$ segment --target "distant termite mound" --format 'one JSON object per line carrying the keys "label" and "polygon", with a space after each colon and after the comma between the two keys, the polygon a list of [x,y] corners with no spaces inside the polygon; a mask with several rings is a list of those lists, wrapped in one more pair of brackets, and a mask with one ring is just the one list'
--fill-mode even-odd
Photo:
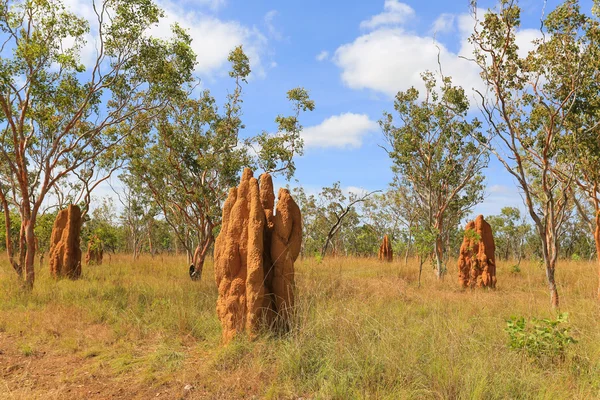
{"label": "distant termite mound", "polygon": [[288,328],[291,310],[294,305],[294,262],[299,255],[301,242],[301,218],[300,211],[287,189],[280,189],[275,214],[273,210],[275,201],[272,180],[268,174],[263,174],[260,178],[260,185],[250,169],[244,169],[239,187],[231,189],[223,207],[221,231],[215,242],[215,278],[218,289],[217,312],[223,328],[223,340],[227,343],[238,334],[245,331],[250,337],[254,337],[261,327],[275,327]]}
{"label": "distant termite mound", "polygon": [[71,279],[78,279],[81,274],[81,257],[82,253],[80,247],[80,232],[82,220],[80,208],[76,205],[69,205],[68,208],[64,209],[59,212],[53,225],[49,255],[50,273],[55,278],[67,277]]}
{"label": "distant termite mound", "polygon": [[93,264],[98,265],[102,265],[103,255],[103,245],[101,239],[97,235],[93,235],[88,242],[88,246],[86,255],[85,259],[86,265],[91,265]]}
{"label": "distant termite mound", "polygon": [[460,249],[460,253],[458,262],[459,272],[459,283],[464,287],[486,287],[495,288],[496,282],[495,246],[492,230],[490,224],[485,221],[483,216],[479,215],[475,220],[468,223],[465,229],[465,235]]}
{"label": "distant termite mound", "polygon": [[393,252],[391,244],[387,235],[384,235],[384,237],[381,245],[380,246],[379,252],[378,259],[382,261],[392,262],[393,260]]}

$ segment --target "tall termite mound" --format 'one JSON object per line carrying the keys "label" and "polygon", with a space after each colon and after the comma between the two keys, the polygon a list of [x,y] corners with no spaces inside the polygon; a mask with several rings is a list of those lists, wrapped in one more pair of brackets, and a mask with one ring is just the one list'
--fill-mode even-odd
{"label": "tall termite mound", "polygon": [[82,222],[81,209],[76,205],[69,205],[67,208],[60,211],[57,216],[52,228],[49,256],[50,271],[52,276],[56,278],[67,277],[71,279],[78,279],[81,274],[81,259],[82,253],[80,247],[80,231]]}
{"label": "tall termite mound", "polygon": [[102,264],[103,256],[103,245],[101,239],[97,235],[93,235],[88,242],[88,246],[86,255],[85,260],[87,265],[95,264],[100,265]]}
{"label": "tall termite mound", "polygon": [[384,237],[381,245],[380,246],[379,252],[378,259],[382,261],[392,262],[393,260],[393,252],[391,244],[387,235],[384,235]]}
{"label": "tall termite mound", "polygon": [[495,288],[496,281],[495,245],[492,230],[490,224],[485,221],[483,216],[479,215],[475,220],[470,222],[466,225],[464,238],[460,249],[460,253],[458,262],[459,272],[459,283],[464,287],[486,287]]}
{"label": "tall termite mound", "polygon": [[301,218],[300,211],[287,189],[280,189],[275,213],[273,212],[275,200],[271,176],[263,174],[260,179],[260,185],[250,169],[244,169],[239,187],[231,189],[223,207],[221,231],[215,242],[215,278],[219,293],[217,304],[217,312],[223,328],[223,340],[228,343],[235,335],[245,331],[253,338],[261,327],[289,327],[290,312],[294,305],[294,262],[299,255],[301,242]]}

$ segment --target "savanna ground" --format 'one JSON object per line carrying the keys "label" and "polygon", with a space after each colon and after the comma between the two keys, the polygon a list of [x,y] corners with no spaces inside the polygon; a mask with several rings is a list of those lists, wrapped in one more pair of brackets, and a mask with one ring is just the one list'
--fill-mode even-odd
{"label": "savanna ground", "polygon": [[518,275],[510,272],[511,263],[499,262],[497,291],[458,289],[454,262],[449,263],[450,273],[442,283],[435,280],[432,269],[425,269],[422,288],[417,287],[417,262],[387,264],[365,259],[329,258],[320,263],[310,258],[296,264],[299,306],[293,332],[283,337],[262,337],[252,343],[242,339],[225,347],[220,344],[220,326],[215,311],[216,291],[211,263],[206,266],[201,282],[190,281],[184,257],[143,257],[135,263],[126,255],[106,257],[104,265],[86,268],[80,281],[52,281],[46,265],[37,271],[36,287],[32,293],[23,292],[5,259],[0,268],[0,397],[4,399],[149,399],[221,399],[260,398],[348,399],[355,398],[392,399],[481,399],[508,398],[581,399],[600,398],[600,334],[599,307],[596,301],[596,263],[561,261],[557,269],[562,311],[569,313],[569,326],[578,343],[570,346],[564,361],[540,363],[526,355],[507,348],[506,320],[513,316],[556,317],[550,309],[543,268],[532,262],[524,262]]}

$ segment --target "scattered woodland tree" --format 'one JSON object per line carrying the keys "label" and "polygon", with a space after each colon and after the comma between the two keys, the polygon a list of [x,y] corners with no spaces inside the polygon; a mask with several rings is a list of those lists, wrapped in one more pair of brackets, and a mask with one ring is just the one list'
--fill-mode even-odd
{"label": "scattered woodland tree", "polygon": [[380,122],[388,146],[386,150],[393,162],[392,170],[397,174],[398,188],[413,194],[415,200],[413,206],[419,212],[418,224],[423,231],[436,232],[434,252],[437,267],[436,272],[439,279],[443,278],[447,256],[447,245],[450,233],[474,206],[483,200],[483,177],[480,171],[487,166],[488,156],[486,150],[470,138],[479,131],[480,123],[475,119],[467,120],[469,103],[463,89],[452,85],[450,78],[443,77],[439,93],[436,89],[437,82],[432,73],[426,73],[422,75],[426,90],[425,97],[421,101],[419,91],[413,87],[407,91],[398,93],[394,105],[398,118],[387,112]]}
{"label": "scattered woodland tree", "polygon": [[[555,268],[559,253],[559,239],[562,226],[568,216],[568,204],[576,174],[573,162],[564,169],[564,149],[575,129],[580,133],[592,126],[573,124],[582,95],[584,98],[591,80],[598,76],[598,72],[589,77],[590,62],[597,62],[597,51],[590,48],[591,40],[587,35],[589,19],[580,13],[576,0],[566,0],[542,20],[541,37],[534,42],[534,48],[525,57],[520,55],[517,40],[521,10],[516,0],[500,0],[496,10],[489,11],[477,25],[470,39],[474,46],[474,60],[481,69],[481,76],[487,87],[486,93],[478,92],[482,112],[489,125],[489,136],[480,140],[497,158],[515,179],[524,197],[525,204],[541,241],[541,249],[553,308],[559,307],[559,297],[555,277]],[[472,1],[475,14],[477,3]]]}
{"label": "scattered woodland tree", "polygon": [[[90,23],[67,10],[61,0],[41,1],[1,1],[0,6],[0,33],[3,51],[13,55],[0,59],[0,156],[2,163],[0,170],[0,197],[7,227],[12,226],[10,208],[18,210],[21,229],[16,249],[8,239],[6,246],[11,265],[29,289],[34,286],[35,229],[40,211],[48,193],[60,183],[81,176],[89,189],[113,171],[119,157],[109,157],[97,163],[103,156],[116,155],[121,141],[141,124],[152,118],[180,93],[181,86],[191,79],[195,58],[189,45],[191,38],[177,26],[173,27],[173,38],[166,41],[148,37],[147,30],[161,18],[161,11],[149,0],[105,0],[94,4],[97,21],[96,31],[91,32]],[[94,33],[97,44],[95,58],[90,67],[83,66],[80,54],[89,32]],[[96,173],[104,169],[103,177]]]}
{"label": "scattered woodland tree", "polygon": [[376,230],[377,228],[361,218],[361,214],[364,214],[359,207],[373,194],[380,191],[358,194],[350,192],[347,196],[340,187],[340,183],[336,182],[330,187],[324,187],[318,195],[307,195],[302,187],[297,187],[292,190],[292,194],[301,210],[303,217],[303,234],[304,240],[301,250],[302,254],[316,255],[321,259],[329,252],[357,255],[374,255],[384,234]]}
{"label": "scattered woodland tree", "polygon": [[497,257],[506,260],[512,259],[517,261],[517,265],[519,265],[523,256],[523,248],[527,235],[530,231],[530,227],[526,222],[519,209],[515,207],[503,207],[500,214],[486,217],[487,221],[491,226],[493,231]]}
{"label": "scattered woodland tree", "polygon": [[[393,183],[391,187],[387,192],[380,194],[376,194],[365,201],[362,207],[363,216],[375,232],[380,241],[382,234],[389,234],[393,242],[403,236],[402,247],[404,254],[405,265],[407,265],[413,242],[413,229],[417,223],[418,212],[414,205],[414,194],[397,186]],[[394,249],[397,254],[398,250]]]}
{"label": "scattered woodland tree", "polygon": [[[565,108],[562,128],[564,132],[557,173],[562,180],[568,181],[572,179],[579,193],[583,194],[582,201],[592,205],[592,213],[585,212],[580,215],[586,221],[594,238],[599,269],[598,300],[600,300],[600,125],[600,30],[599,12],[593,17],[582,13],[577,1],[571,0],[561,5],[545,23],[550,34],[556,36],[557,40],[541,43],[543,54],[548,58],[558,57],[558,62],[550,63],[551,78],[545,90],[553,102],[559,101],[572,91]],[[585,210],[579,202],[575,205],[580,213]],[[578,200],[575,193],[574,200]]]}
{"label": "scattered woodland tree", "polygon": [[333,239],[343,225],[342,224],[349,214],[355,211],[355,206],[360,203],[364,202],[370,196],[375,193],[380,192],[379,190],[366,193],[358,193],[350,192],[346,198],[340,187],[339,181],[330,188],[324,187],[319,197],[326,203],[323,214],[327,221],[328,230],[321,250],[321,258],[325,257],[328,249]]}
{"label": "scattered woodland tree", "polygon": [[[242,112],[242,87],[251,71],[248,59],[241,47],[237,47],[228,55],[232,68],[229,75],[235,80],[235,89],[228,96],[221,114],[218,109],[216,102],[208,90],[203,91],[197,100],[189,96],[173,102],[152,122],[140,127],[138,135],[132,137],[127,147],[129,159],[128,168],[130,175],[147,199],[152,199],[186,251],[197,272],[202,271],[205,259],[221,224],[221,208],[230,188],[236,186],[240,172],[245,167],[255,168],[257,163],[263,167],[263,171],[272,173],[285,172],[289,179],[294,170],[293,156],[302,151],[301,126],[298,121],[300,112],[314,109],[314,104],[304,89],[298,88],[288,91],[288,99],[293,103],[295,115],[289,117],[277,116],[279,131],[277,135],[262,134],[245,140],[240,139],[240,130],[244,128],[241,118]],[[258,144],[260,149],[256,157],[250,154],[249,149],[252,143]]]}

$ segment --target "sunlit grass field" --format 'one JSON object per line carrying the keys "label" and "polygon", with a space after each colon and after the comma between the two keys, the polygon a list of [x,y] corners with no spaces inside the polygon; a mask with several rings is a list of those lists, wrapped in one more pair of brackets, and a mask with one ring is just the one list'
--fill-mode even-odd
{"label": "sunlit grass field", "polygon": [[133,262],[130,255],[114,255],[101,266],[84,267],[83,279],[55,281],[50,278],[47,265],[38,269],[34,292],[21,291],[14,273],[4,258],[0,268],[0,399],[108,398],[307,399],[494,399],[498,398],[575,399],[600,398],[600,310],[596,301],[597,263],[561,261],[556,269],[562,312],[568,312],[571,334],[579,341],[568,348],[565,360],[542,363],[509,348],[505,321],[512,316],[554,318],[556,314],[550,309],[543,268],[534,262],[522,262],[520,273],[512,273],[510,262],[499,262],[497,290],[462,290],[458,288],[455,262],[448,263],[449,274],[439,283],[429,267],[424,271],[421,288],[417,286],[418,263],[398,261],[390,264],[371,259],[345,258],[305,259],[296,263],[297,297],[298,301],[293,332],[280,338],[264,335],[252,343],[242,338],[225,347],[220,344],[220,325],[214,309],[217,295],[211,262],[207,263],[201,283],[189,280],[186,259],[168,256],[145,257]]}

